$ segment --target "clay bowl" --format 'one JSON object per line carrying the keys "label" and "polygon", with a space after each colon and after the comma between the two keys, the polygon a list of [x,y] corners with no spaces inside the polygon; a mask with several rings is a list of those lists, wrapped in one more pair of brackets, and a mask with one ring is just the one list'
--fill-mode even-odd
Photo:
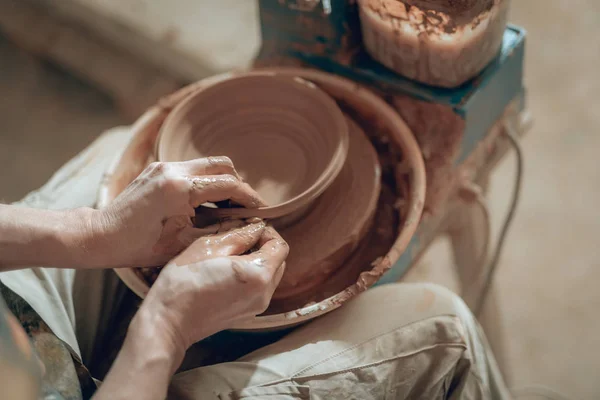
{"label": "clay bowl", "polygon": [[[315,70],[295,68],[278,68],[266,71],[289,77],[299,76],[316,84],[346,108],[356,121],[360,118],[362,128],[372,139],[374,130],[382,138],[376,147],[380,157],[384,178],[389,180],[389,169],[396,170],[391,179],[396,181],[398,190],[390,191],[387,184],[382,186],[373,226],[344,265],[318,287],[313,288],[313,293],[305,293],[293,299],[274,299],[266,313],[239,325],[234,329],[245,331],[262,331],[288,328],[310,320],[334,310],[375,284],[400,258],[416,231],[423,209],[425,194],[425,169],[420,150],[410,130],[404,121],[386,102],[369,90],[349,80]],[[131,141],[109,168],[99,190],[98,208],[106,207],[154,158],[154,151],[160,127],[173,108],[196,90],[202,90],[205,80],[176,93],[149,110],[133,125]],[[121,280],[142,299],[150,288],[134,267],[115,270]],[[386,156],[390,153],[401,154],[401,159],[390,166]],[[229,77],[229,75],[211,78],[211,83]]]}
{"label": "clay bowl", "polygon": [[[313,84],[298,77],[281,76],[270,73],[246,73],[213,84],[196,91],[174,108],[161,127],[158,145],[158,161],[180,161],[203,157],[224,155],[230,157],[242,178],[260,194],[269,206],[256,209],[203,207],[202,215],[218,218],[243,218],[256,217],[268,219],[287,216],[295,212],[301,213],[331,185],[343,167],[349,147],[348,128],[341,110],[331,98]],[[293,222],[288,216],[287,223]]]}
{"label": "clay bowl", "polygon": [[350,144],[347,160],[342,170],[334,182],[315,202],[311,209],[295,223],[278,230],[281,235],[290,245],[290,252],[286,261],[286,270],[272,298],[282,301],[312,292],[314,288],[319,286],[341,267],[353,252],[371,227],[381,187],[381,169],[376,151],[359,125],[347,116]]}

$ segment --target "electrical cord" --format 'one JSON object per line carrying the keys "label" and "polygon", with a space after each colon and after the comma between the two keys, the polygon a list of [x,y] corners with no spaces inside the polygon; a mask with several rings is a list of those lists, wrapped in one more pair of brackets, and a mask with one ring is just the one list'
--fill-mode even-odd
{"label": "electrical cord", "polygon": [[490,235],[491,227],[491,221],[490,214],[485,197],[482,194],[475,199],[475,204],[479,207],[484,218],[485,230],[486,234],[479,259],[478,265],[484,265],[486,261],[488,255],[489,247],[491,239]]}
{"label": "electrical cord", "polygon": [[491,239],[490,235],[491,227],[491,219],[486,199],[480,186],[475,183],[471,180],[467,179],[461,184],[459,191],[459,195],[462,200],[468,203],[476,205],[480,209],[483,219],[483,231],[485,235],[483,242],[481,253],[478,258],[477,265],[484,265],[487,258]]}
{"label": "electrical cord", "polygon": [[[523,168],[523,154],[517,134],[510,124],[506,123],[504,127],[504,134],[507,138],[515,151],[516,157],[516,177],[510,206],[499,236],[495,251],[489,265],[484,281],[484,285],[480,294],[475,310],[475,315],[479,317],[481,313],[491,286],[500,258],[510,226],[511,226],[520,197],[522,188]],[[521,398],[527,396],[540,396],[552,400],[570,400],[567,396],[553,389],[543,385],[531,385],[510,390],[515,398]]]}
{"label": "electrical cord", "polygon": [[[523,152],[517,135],[513,127],[506,123],[504,127],[504,134],[514,149],[517,159],[517,168],[514,188],[511,203],[499,236],[495,251],[486,273],[484,280],[484,285],[478,299],[475,309],[475,316],[480,317],[481,313],[492,284],[500,259],[508,231],[513,221],[519,200],[521,196],[521,191],[523,179]],[[512,389],[511,392],[515,399],[521,398],[527,396],[536,396],[545,398],[551,400],[570,400],[567,396],[547,386],[541,385],[529,385],[520,388]],[[478,195],[474,199],[484,212],[488,218],[485,200]]]}
{"label": "electrical cord", "polygon": [[503,133],[507,138],[515,151],[516,157],[516,176],[511,203],[508,212],[501,230],[494,254],[486,271],[482,290],[480,294],[474,311],[476,316],[479,317],[481,313],[492,284],[493,280],[505,242],[509,229],[514,218],[515,213],[520,197],[522,185],[523,171],[523,154],[516,132],[509,123],[505,123]]}

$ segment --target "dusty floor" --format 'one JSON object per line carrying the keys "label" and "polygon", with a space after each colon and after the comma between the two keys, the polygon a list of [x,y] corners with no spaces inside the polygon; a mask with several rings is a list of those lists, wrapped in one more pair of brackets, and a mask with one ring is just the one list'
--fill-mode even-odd
{"label": "dusty floor", "polygon": [[[514,367],[516,384],[535,382],[548,384],[576,398],[599,399],[600,343],[600,292],[597,285],[600,280],[600,165],[597,160],[600,147],[600,80],[598,73],[600,62],[600,4],[597,0],[558,1],[560,0],[514,1],[513,21],[526,27],[530,32],[528,44],[526,81],[530,91],[530,107],[536,121],[535,127],[524,142],[527,163],[526,184],[518,216],[503,261],[499,280],[505,306],[504,319],[511,335],[509,359]],[[495,211],[501,211],[512,176],[512,160],[507,159],[495,178],[491,198]],[[497,227],[500,216],[497,212],[493,215]]]}
{"label": "dusty floor", "polygon": [[[580,0],[568,3],[556,0],[513,1],[511,21],[526,28],[528,32],[526,68],[529,107],[535,120],[534,127],[523,141],[525,156],[525,186],[516,218],[503,255],[497,278],[503,309],[502,319],[507,330],[508,364],[512,371],[513,387],[536,383],[552,387],[575,399],[599,399],[600,343],[600,293],[597,288],[600,277],[600,165],[597,160],[600,147],[600,79],[597,74],[600,63],[600,3],[594,0]],[[493,224],[497,232],[505,213],[512,187],[515,159],[511,156],[505,159],[494,174],[490,196]],[[447,243],[437,244],[424,261],[427,267],[437,270],[437,276],[446,276],[449,254]]]}
{"label": "dusty floor", "polygon": [[[600,62],[600,3],[595,0],[524,0],[513,1],[511,21],[528,28],[526,80],[529,91],[529,106],[535,119],[535,126],[523,143],[526,155],[525,187],[518,213],[501,263],[498,278],[504,310],[501,317],[507,328],[508,356],[514,386],[536,383],[548,385],[565,393],[571,398],[600,399],[600,383],[597,378],[600,367],[600,292],[596,289],[600,278],[600,251],[597,246],[600,235],[600,166],[597,159],[600,146],[600,80],[597,73]],[[0,37],[0,168],[0,200],[15,200],[44,182],[54,170],[75,154],[104,129],[122,122],[108,100],[94,90],[53,68],[39,64],[14,48],[6,39]],[[492,183],[491,194],[494,227],[498,229],[505,212],[514,173],[514,159],[508,156],[495,173]],[[424,260],[424,267],[440,271],[440,276],[447,276],[448,254],[445,243],[439,242]]]}

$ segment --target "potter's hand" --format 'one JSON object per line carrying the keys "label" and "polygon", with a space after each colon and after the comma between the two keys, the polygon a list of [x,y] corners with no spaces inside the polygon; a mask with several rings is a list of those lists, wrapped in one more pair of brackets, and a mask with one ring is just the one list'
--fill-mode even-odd
{"label": "potter's hand", "polygon": [[[167,397],[167,389],[171,376],[182,362],[185,351],[191,344],[223,329],[232,327],[236,322],[256,315],[264,311],[283,272],[285,259],[288,253],[288,246],[272,228],[265,227],[264,222],[257,222],[219,234],[200,238],[168,264],[162,271],[130,324],[125,341],[115,362],[93,400],[123,400],[132,398],[163,399]],[[245,253],[257,248],[252,254]]]}
{"label": "potter's hand", "polygon": [[191,161],[172,163],[153,163],[140,174],[109,207],[100,211],[85,207],[71,210],[43,210],[0,204],[0,271],[35,265],[42,265],[60,268],[101,268],[163,265],[198,238],[207,234],[216,232],[215,227],[199,229],[192,226],[191,218],[195,213],[194,209],[203,203],[229,200],[249,208],[259,207],[264,204],[257,193],[241,181],[230,160],[225,157],[210,157]]}
{"label": "potter's hand", "polygon": [[164,264],[192,243],[196,239],[206,234],[206,230],[194,228],[191,219],[194,215],[194,209],[203,203],[230,200],[245,207],[254,208],[264,205],[258,194],[240,179],[230,159],[226,157],[210,157],[185,162],[163,163],[153,163],[144,170],[108,208],[102,210],[96,229],[100,234],[96,235],[99,241],[92,249],[105,249],[100,262],[105,267],[155,266]]}
{"label": "potter's hand", "polygon": [[[234,327],[236,323],[253,317],[265,311],[284,271],[284,262],[288,254],[288,245],[272,227],[265,227],[264,222],[258,222],[221,234],[202,238],[198,240],[169,263],[162,271],[143,303],[139,313],[151,315],[158,334],[167,335],[170,340],[176,343],[179,349],[184,350],[192,344],[218,331]],[[245,255],[250,249],[257,249],[253,252]]]}

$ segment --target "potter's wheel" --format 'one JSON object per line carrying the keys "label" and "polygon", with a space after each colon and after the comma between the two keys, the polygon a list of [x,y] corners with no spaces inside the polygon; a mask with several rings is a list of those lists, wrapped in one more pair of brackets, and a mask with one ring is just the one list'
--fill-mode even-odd
{"label": "potter's wheel", "polygon": [[[374,284],[391,266],[399,257],[411,238],[419,221],[424,199],[424,167],[417,144],[403,120],[384,102],[372,93],[350,81],[317,71],[302,69],[278,69],[276,73],[291,76],[299,76],[315,83],[332,96],[357,123],[354,127],[354,132],[364,131],[377,151],[382,166],[381,185],[365,189],[366,192],[379,190],[380,196],[366,196],[357,203],[367,207],[379,198],[375,214],[359,213],[360,223],[355,224],[356,233],[344,232],[347,236],[353,236],[356,244],[344,247],[342,243],[348,238],[339,241],[342,255],[337,255],[329,249],[330,256],[342,267],[325,268],[321,271],[316,267],[307,267],[311,263],[302,264],[308,268],[308,277],[314,279],[315,284],[302,287],[307,281],[295,282],[292,278],[289,285],[298,287],[303,290],[288,291],[286,296],[276,296],[266,314],[238,327],[245,330],[270,329],[294,325],[331,311]],[[133,127],[134,135],[129,145],[111,167],[100,192],[99,207],[107,206],[152,160],[159,129],[168,114],[186,92],[190,92],[189,88],[164,100],[157,106],[150,109]],[[149,287],[132,268],[116,270],[123,281],[140,297],[144,297]],[[367,158],[374,155],[372,146],[362,145],[355,148],[365,152]],[[316,239],[328,241],[328,233]],[[340,230],[353,230],[342,223]],[[360,138],[366,142],[366,136],[353,135]],[[325,221],[320,225],[326,229],[328,225]],[[377,175],[375,167],[370,173]],[[201,82],[194,87],[202,86]],[[361,233],[365,236],[360,240]]]}

